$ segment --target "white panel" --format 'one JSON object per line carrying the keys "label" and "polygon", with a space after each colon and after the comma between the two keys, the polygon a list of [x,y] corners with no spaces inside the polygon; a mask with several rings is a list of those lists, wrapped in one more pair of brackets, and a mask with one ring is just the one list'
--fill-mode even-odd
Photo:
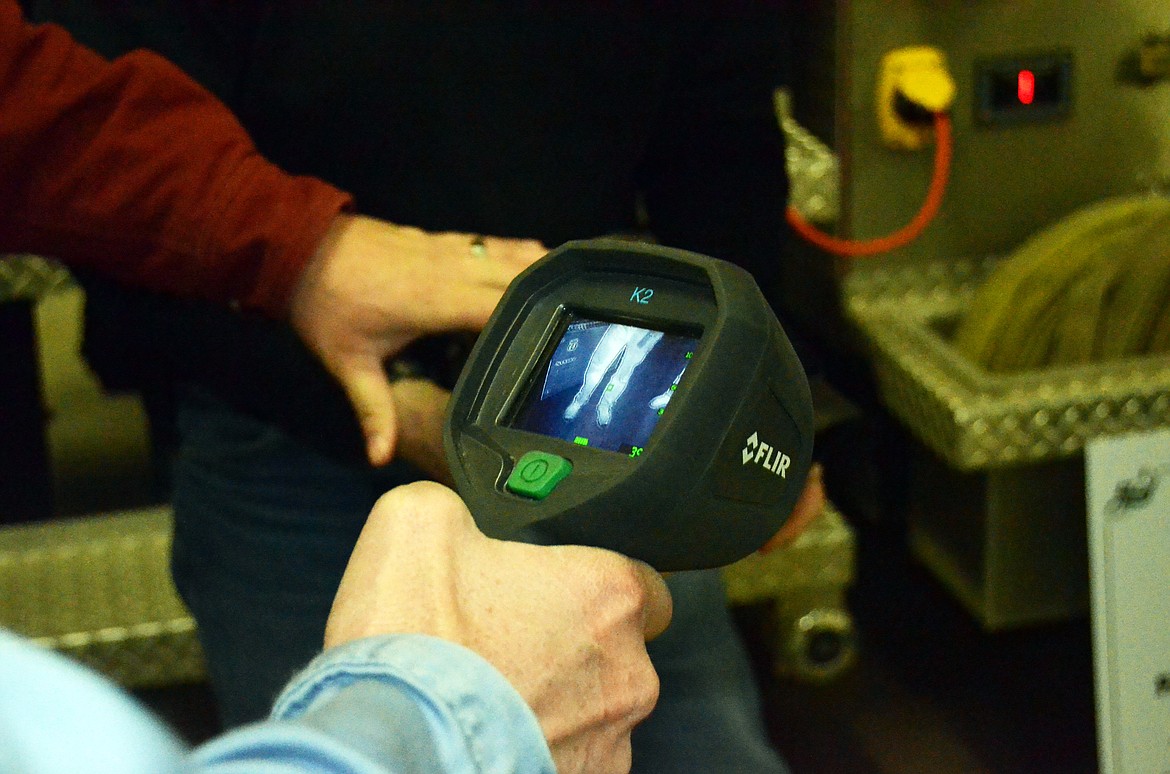
{"label": "white panel", "polygon": [[1093,628],[1101,770],[1105,774],[1170,774],[1170,431],[1095,439],[1086,448],[1086,461],[1091,581],[1093,597]]}

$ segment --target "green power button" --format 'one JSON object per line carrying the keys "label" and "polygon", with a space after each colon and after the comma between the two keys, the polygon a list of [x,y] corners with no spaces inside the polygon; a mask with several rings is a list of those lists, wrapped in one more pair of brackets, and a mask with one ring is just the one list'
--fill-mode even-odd
{"label": "green power button", "polygon": [[572,463],[568,460],[556,455],[538,451],[532,451],[523,455],[517,463],[506,483],[506,488],[511,492],[531,498],[541,500],[547,497],[561,480],[568,476],[572,469]]}

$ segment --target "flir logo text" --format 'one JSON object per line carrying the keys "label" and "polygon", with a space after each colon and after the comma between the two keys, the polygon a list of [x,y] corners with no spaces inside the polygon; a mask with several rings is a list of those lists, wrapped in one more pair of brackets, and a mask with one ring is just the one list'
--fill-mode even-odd
{"label": "flir logo text", "polygon": [[750,463],[757,464],[776,475],[786,478],[786,472],[791,463],[791,457],[759,439],[758,432],[754,432],[747,438],[742,454],[742,462],[744,466]]}

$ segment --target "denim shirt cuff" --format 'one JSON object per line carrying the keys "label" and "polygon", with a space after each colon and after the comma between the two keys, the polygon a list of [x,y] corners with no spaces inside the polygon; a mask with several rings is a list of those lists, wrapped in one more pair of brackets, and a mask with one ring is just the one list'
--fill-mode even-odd
{"label": "denim shirt cuff", "polygon": [[[415,633],[365,638],[325,651],[293,679],[277,700],[272,713],[274,719],[293,720],[310,725],[342,741],[361,739],[371,757],[425,756],[442,771],[513,772],[528,774],[554,774],[556,770],[537,718],[511,684],[483,658],[468,649],[444,640]],[[371,718],[376,722],[380,710],[389,713],[382,733],[370,733]]]}

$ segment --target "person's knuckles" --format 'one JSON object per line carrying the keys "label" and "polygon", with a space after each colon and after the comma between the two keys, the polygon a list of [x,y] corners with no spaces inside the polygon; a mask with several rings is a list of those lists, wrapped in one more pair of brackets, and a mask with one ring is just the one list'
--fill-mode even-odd
{"label": "person's knuckles", "polygon": [[618,554],[599,548],[570,545],[547,547],[517,546],[516,551],[540,551],[552,562],[560,585],[570,593],[580,606],[584,614],[598,625],[598,630],[608,630],[625,621],[637,618],[646,601],[646,589],[633,562]]}
{"label": "person's knuckles", "polygon": [[606,655],[607,661],[602,667],[603,675],[605,708],[603,714],[603,724],[616,729],[629,730],[647,717],[657,703],[661,688],[660,680],[642,643],[638,642],[631,647],[613,650]]}
{"label": "person's knuckles", "polygon": [[662,634],[669,626],[673,616],[673,598],[663,576],[647,564],[635,561],[634,568],[638,574],[644,590],[643,619],[642,618],[643,633],[647,641],[651,640]]}
{"label": "person's knuckles", "polygon": [[420,538],[433,538],[449,541],[475,529],[470,514],[461,498],[447,487],[431,481],[419,481],[397,487],[382,495],[377,501],[371,513],[371,519],[378,518],[385,527],[409,535],[412,543],[417,543]]}
{"label": "person's knuckles", "polygon": [[606,757],[604,766],[599,770],[613,774],[629,774],[632,767],[632,741],[629,734],[625,733],[618,736],[611,744],[609,753]]}
{"label": "person's knuckles", "polygon": [[672,602],[670,593],[661,575],[644,563],[611,552],[594,549],[584,549],[596,551],[592,595],[587,597],[595,607],[596,622],[601,626],[610,628],[633,624],[649,639],[661,634],[668,626],[672,615]]}
{"label": "person's knuckles", "polygon": [[648,717],[657,704],[661,691],[661,681],[647,654],[632,679],[635,699],[630,715],[635,725]]}

